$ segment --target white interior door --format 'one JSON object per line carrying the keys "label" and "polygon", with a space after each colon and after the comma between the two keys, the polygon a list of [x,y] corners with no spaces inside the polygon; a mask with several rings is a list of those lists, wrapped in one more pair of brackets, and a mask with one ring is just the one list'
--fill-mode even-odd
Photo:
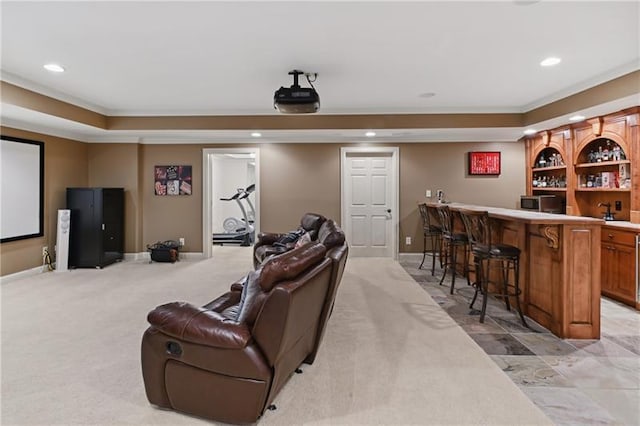
{"label": "white interior door", "polygon": [[396,193],[395,158],[393,152],[344,152],[343,157],[343,214],[343,225],[350,248],[350,255],[364,257],[395,257],[395,238],[397,198]]}

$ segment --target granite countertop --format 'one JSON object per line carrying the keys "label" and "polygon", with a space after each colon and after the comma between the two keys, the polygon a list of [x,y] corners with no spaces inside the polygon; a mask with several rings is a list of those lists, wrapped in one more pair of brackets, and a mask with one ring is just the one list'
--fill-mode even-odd
{"label": "granite countertop", "polygon": [[[460,203],[451,202],[446,204],[453,210],[467,209],[470,210],[484,210],[488,211],[490,217],[498,219],[515,220],[533,224],[552,224],[595,225],[603,225],[611,223],[597,218],[538,212],[523,210],[510,209],[494,207],[473,205]],[[426,203],[433,206],[441,205],[438,203]],[[615,222],[619,224],[624,222]]]}
{"label": "granite countertop", "polygon": [[606,221],[604,225],[610,227],[621,228],[621,229],[633,231],[640,232],[640,224],[632,223],[628,221]]}

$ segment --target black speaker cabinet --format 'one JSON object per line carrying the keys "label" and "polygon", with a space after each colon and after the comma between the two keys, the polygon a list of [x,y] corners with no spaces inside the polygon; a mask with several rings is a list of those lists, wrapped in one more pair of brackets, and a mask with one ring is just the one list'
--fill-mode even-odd
{"label": "black speaker cabinet", "polygon": [[124,188],[67,188],[67,209],[71,209],[71,218],[69,252],[69,268],[91,267],[100,268],[123,259],[124,253]]}

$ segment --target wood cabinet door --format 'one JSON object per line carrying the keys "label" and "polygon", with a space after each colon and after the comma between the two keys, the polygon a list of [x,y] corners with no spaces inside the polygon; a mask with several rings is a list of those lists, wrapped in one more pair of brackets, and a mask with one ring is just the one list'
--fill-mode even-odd
{"label": "wood cabinet door", "polygon": [[601,249],[601,291],[608,296],[615,292],[615,285],[614,285],[617,266],[616,263],[616,254],[614,245],[605,243],[603,242]]}
{"label": "wood cabinet door", "polygon": [[613,279],[613,291],[629,302],[634,303],[636,298],[635,277],[635,251],[633,247],[622,245],[612,245],[615,249],[616,273]]}

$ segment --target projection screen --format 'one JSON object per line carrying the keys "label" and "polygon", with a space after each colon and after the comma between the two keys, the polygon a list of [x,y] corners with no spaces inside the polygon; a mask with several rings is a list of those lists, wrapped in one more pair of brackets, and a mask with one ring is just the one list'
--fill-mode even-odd
{"label": "projection screen", "polygon": [[4,136],[0,136],[0,243],[43,236],[44,202],[44,143],[25,139]]}

